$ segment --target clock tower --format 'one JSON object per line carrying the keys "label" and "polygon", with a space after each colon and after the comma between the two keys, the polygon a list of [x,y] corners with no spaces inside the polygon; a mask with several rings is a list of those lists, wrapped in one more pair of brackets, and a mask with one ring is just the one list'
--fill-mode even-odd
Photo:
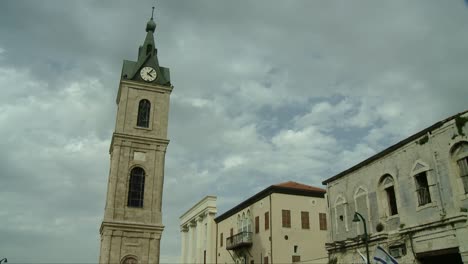
{"label": "clock tower", "polygon": [[168,116],[170,94],[173,88],[170,82],[169,69],[159,65],[154,39],[154,34],[156,26],[152,16],[146,26],[146,36],[143,45],[139,47],[137,61],[124,61],[119,86],[116,102],[118,107],[115,128],[110,147],[110,168],[104,218],[100,228],[101,242],[99,263],[133,264],[142,263],[159,263],[160,240],[164,227],[162,223],[162,199],[164,176],[165,153],[169,142],[167,138]]}

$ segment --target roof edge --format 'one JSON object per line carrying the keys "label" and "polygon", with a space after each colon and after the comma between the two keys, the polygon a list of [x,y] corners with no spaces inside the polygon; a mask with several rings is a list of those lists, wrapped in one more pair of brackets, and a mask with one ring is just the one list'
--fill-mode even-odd
{"label": "roof edge", "polygon": [[306,190],[302,189],[292,188],[272,185],[247,199],[215,218],[214,221],[218,223],[223,220],[224,220],[245,208],[246,207],[274,193],[288,194],[295,195],[303,196],[324,198],[326,191]]}
{"label": "roof edge", "polygon": [[326,185],[331,182],[340,178],[367,165],[376,160],[392,152],[402,146],[407,144],[428,133],[434,130],[443,126],[443,125],[459,116],[466,114],[468,110],[458,113],[440,121],[439,121],[432,125],[404,139],[374,155],[355,165],[339,173],[334,176],[327,179],[322,182],[322,185]]}

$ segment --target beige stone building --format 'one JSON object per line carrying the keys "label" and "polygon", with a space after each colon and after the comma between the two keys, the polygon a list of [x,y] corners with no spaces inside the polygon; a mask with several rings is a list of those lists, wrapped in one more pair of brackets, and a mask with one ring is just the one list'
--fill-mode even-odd
{"label": "beige stone building", "polygon": [[330,257],[330,263],[352,263],[360,260],[358,250],[365,255],[363,221],[353,222],[355,212],[361,213],[367,226],[371,260],[377,245],[383,247],[401,263],[468,263],[468,125],[468,110],[441,121],[409,137],[323,182],[326,186],[330,207],[330,235],[327,247]]}
{"label": "beige stone building", "polygon": [[110,149],[110,168],[104,218],[100,230],[101,242],[99,263],[159,263],[159,256],[160,240],[163,229],[161,208],[163,187],[165,154],[168,143],[167,135],[169,102],[169,97],[173,88],[170,82],[169,69],[160,66],[158,60],[153,36],[156,26],[152,17],[146,27],[147,34],[143,45],[139,48],[137,61],[124,61],[116,102],[118,106],[115,130],[113,134]]}
{"label": "beige stone building", "polygon": [[216,256],[216,263],[290,263],[294,262],[323,263],[327,260],[327,254],[325,248],[327,229],[327,212],[325,196],[325,190],[320,188],[310,186],[293,182],[287,182],[281,184],[273,185],[258,193],[224,213],[215,218],[217,225]]}
{"label": "beige stone building", "polygon": [[214,221],[214,218],[217,212],[216,203],[216,196],[206,196],[186,212],[180,217],[181,242],[182,242],[181,256],[180,263],[215,263],[216,259],[215,249],[216,239],[216,225]]}

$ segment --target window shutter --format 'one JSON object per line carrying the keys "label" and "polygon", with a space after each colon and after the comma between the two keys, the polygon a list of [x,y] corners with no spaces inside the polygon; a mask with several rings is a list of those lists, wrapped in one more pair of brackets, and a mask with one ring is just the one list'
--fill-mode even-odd
{"label": "window shutter", "polygon": [[255,219],[255,233],[259,233],[259,216],[256,216]]}
{"label": "window shutter", "polygon": [[265,230],[268,230],[269,228],[269,212],[266,212],[265,215]]}
{"label": "window shutter", "polygon": [[301,221],[302,229],[310,229],[309,218],[309,212],[303,211],[301,213]]}
{"label": "window shutter", "polygon": [[326,215],[325,213],[319,213],[319,220],[320,230],[327,230],[327,226]]}
{"label": "window shutter", "polygon": [[291,221],[290,214],[290,210],[282,210],[282,226],[285,227],[289,227],[287,228],[291,227]]}

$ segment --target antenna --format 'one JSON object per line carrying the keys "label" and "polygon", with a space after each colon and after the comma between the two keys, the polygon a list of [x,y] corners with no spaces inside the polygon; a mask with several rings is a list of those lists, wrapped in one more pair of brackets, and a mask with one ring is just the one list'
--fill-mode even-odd
{"label": "antenna", "polygon": [[153,5],[152,9],[152,13],[151,20],[153,20],[153,16],[155,7]]}

